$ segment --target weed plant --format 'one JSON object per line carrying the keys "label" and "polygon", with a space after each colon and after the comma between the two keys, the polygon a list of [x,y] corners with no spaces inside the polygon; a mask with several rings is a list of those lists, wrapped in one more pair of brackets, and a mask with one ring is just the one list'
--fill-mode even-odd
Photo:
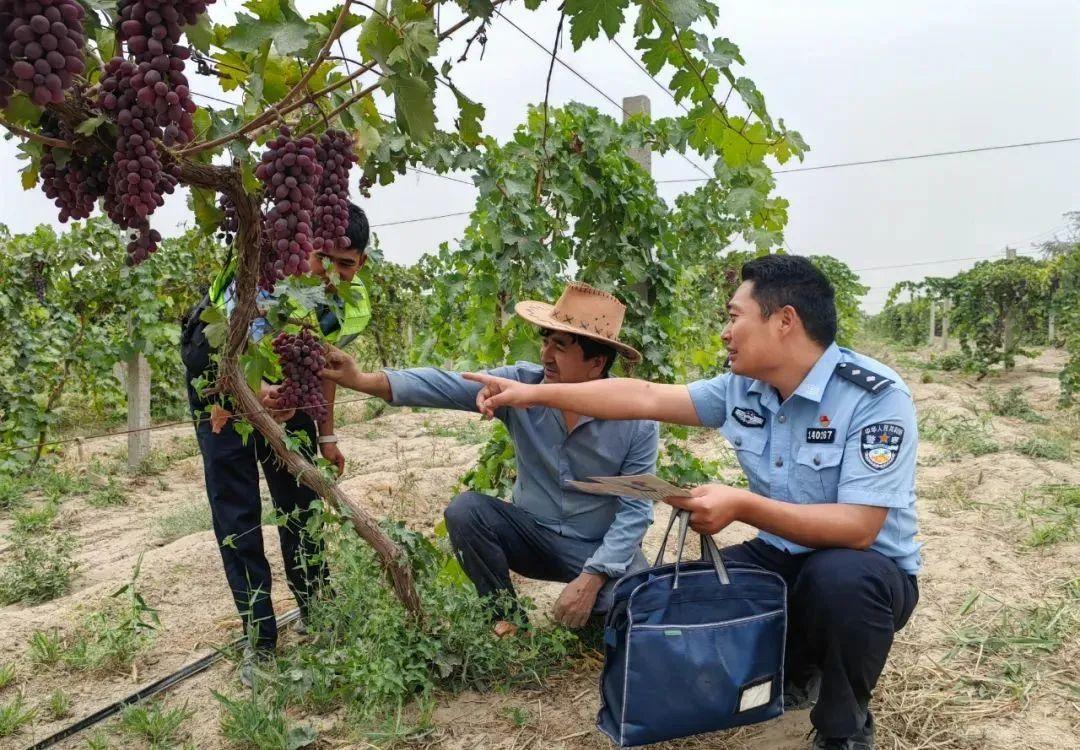
{"label": "weed plant", "polygon": [[87,497],[87,502],[90,506],[99,508],[127,505],[129,498],[127,491],[117,480],[110,476],[107,481],[106,485],[95,490]]}
{"label": "weed plant", "polygon": [[131,705],[123,711],[118,723],[119,732],[129,737],[141,740],[147,743],[151,749],[176,747],[183,725],[194,713],[185,706],[177,708],[164,708],[161,702],[155,701],[145,704]]}
{"label": "weed plant", "polygon": [[48,716],[54,720],[59,720],[71,715],[72,702],[71,698],[61,689],[56,689],[46,698],[45,707]]}
{"label": "weed plant", "polygon": [[6,703],[0,704],[0,737],[12,736],[27,724],[33,721],[36,716],[36,710],[26,706],[23,695],[18,695]]}
{"label": "weed plant", "polygon": [[208,530],[212,528],[212,517],[209,503],[204,500],[191,503],[161,517],[155,524],[154,531],[159,543],[164,545],[186,536]]}
{"label": "weed plant", "polygon": [[17,526],[8,537],[10,546],[6,555],[7,561],[0,570],[0,605],[22,602],[29,604],[36,604],[54,599],[68,592],[77,564],[74,560],[75,540],[69,533],[61,531],[45,533],[24,530]]}
{"label": "weed plant", "polygon": [[1065,439],[1054,436],[1040,436],[1031,437],[1017,444],[1016,449],[1019,453],[1035,458],[1060,461],[1066,461],[1069,457],[1069,445]]}
{"label": "weed plant", "polygon": [[979,456],[1000,451],[1000,445],[991,438],[987,419],[979,416],[947,415],[935,410],[928,410],[919,416],[918,423],[920,438],[938,443],[947,459],[956,460],[965,455]]}
{"label": "weed plant", "polygon": [[0,666],[0,690],[4,689],[13,683],[16,677],[16,669],[14,663],[8,663]]}
{"label": "weed plant", "polygon": [[993,415],[1015,418],[1031,423],[1044,423],[1048,420],[1033,409],[1026,398],[1024,389],[1020,386],[1014,386],[1004,393],[992,388],[986,392],[986,401]]}
{"label": "weed plant", "polygon": [[1026,494],[1018,510],[1019,517],[1030,520],[1031,531],[1025,542],[1028,546],[1037,547],[1050,545],[1061,542],[1072,542],[1080,538],[1080,485],[1059,484],[1057,485],[1044,485]]}

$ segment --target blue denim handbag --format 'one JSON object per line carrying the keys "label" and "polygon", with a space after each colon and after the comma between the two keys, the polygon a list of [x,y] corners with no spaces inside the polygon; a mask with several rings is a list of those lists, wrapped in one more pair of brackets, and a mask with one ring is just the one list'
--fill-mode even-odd
{"label": "blue denim handbag", "polygon": [[[701,535],[702,561],[681,561],[689,520],[688,511],[674,512],[654,567],[623,576],[615,586],[612,607],[606,619],[604,644],[605,662],[601,678],[601,704],[596,726],[621,747],[630,747],[765,721],[783,714],[782,688],[786,624],[786,586],[781,576],[748,564],[724,564],[711,536]],[[675,519],[680,519],[676,562],[664,565],[663,558]]]}

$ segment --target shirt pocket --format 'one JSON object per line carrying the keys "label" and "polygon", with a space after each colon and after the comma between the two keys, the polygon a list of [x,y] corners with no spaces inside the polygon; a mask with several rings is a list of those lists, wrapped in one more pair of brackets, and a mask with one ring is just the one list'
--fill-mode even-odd
{"label": "shirt pocket", "polygon": [[768,435],[763,428],[746,428],[730,420],[721,429],[722,433],[736,451],[736,456],[741,467],[749,480],[750,487],[753,491],[760,492],[766,491],[768,487],[768,470],[763,468],[763,455],[768,439]]}
{"label": "shirt pocket", "polygon": [[844,445],[803,445],[798,448],[795,471],[790,489],[792,498],[801,503],[813,503],[836,502],[841,463],[843,458]]}

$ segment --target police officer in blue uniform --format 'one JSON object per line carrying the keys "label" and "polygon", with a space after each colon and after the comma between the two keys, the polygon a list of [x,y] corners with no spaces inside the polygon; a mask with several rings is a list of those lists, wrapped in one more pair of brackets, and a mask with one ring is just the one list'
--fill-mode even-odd
{"label": "police officer in blue uniform", "polygon": [[921,566],[915,509],[916,417],[910,392],[896,373],[875,360],[837,346],[834,292],[827,278],[805,257],[768,255],[743,265],[741,285],[728,304],[730,320],[723,332],[732,372],[688,385],[665,385],[624,378],[569,385],[524,385],[480,374],[467,376],[486,384],[477,396],[481,411],[538,405],[572,410],[601,419],[648,419],[718,428],[730,442],[750,483],[747,490],[721,485],[696,487],[689,498],[667,498],[670,505],[690,511],[693,530],[713,535],[737,520],[760,529],[756,539],[722,550],[726,560],[752,563],[781,574],[788,583],[789,621],[785,676],[785,705],[790,709],[811,708],[815,750],[868,750],[873,748],[874,724],[868,703],[898,630],[906,624],[918,600],[917,574]]}

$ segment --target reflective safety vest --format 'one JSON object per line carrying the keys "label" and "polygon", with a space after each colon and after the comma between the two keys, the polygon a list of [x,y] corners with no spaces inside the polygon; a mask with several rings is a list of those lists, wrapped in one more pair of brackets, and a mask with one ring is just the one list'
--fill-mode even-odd
{"label": "reflective safety vest", "polygon": [[[371,317],[370,301],[366,286],[358,278],[348,282],[357,299],[344,303],[344,320],[340,320],[335,312],[329,308],[314,311],[306,309],[293,300],[292,304],[297,315],[291,317],[306,318],[314,312],[323,335],[336,346],[343,347],[354,341],[367,326]],[[211,284],[208,294],[211,303],[224,309],[225,295],[235,276],[236,261],[232,260],[218,275]],[[286,330],[293,330],[295,326],[287,326]]]}

